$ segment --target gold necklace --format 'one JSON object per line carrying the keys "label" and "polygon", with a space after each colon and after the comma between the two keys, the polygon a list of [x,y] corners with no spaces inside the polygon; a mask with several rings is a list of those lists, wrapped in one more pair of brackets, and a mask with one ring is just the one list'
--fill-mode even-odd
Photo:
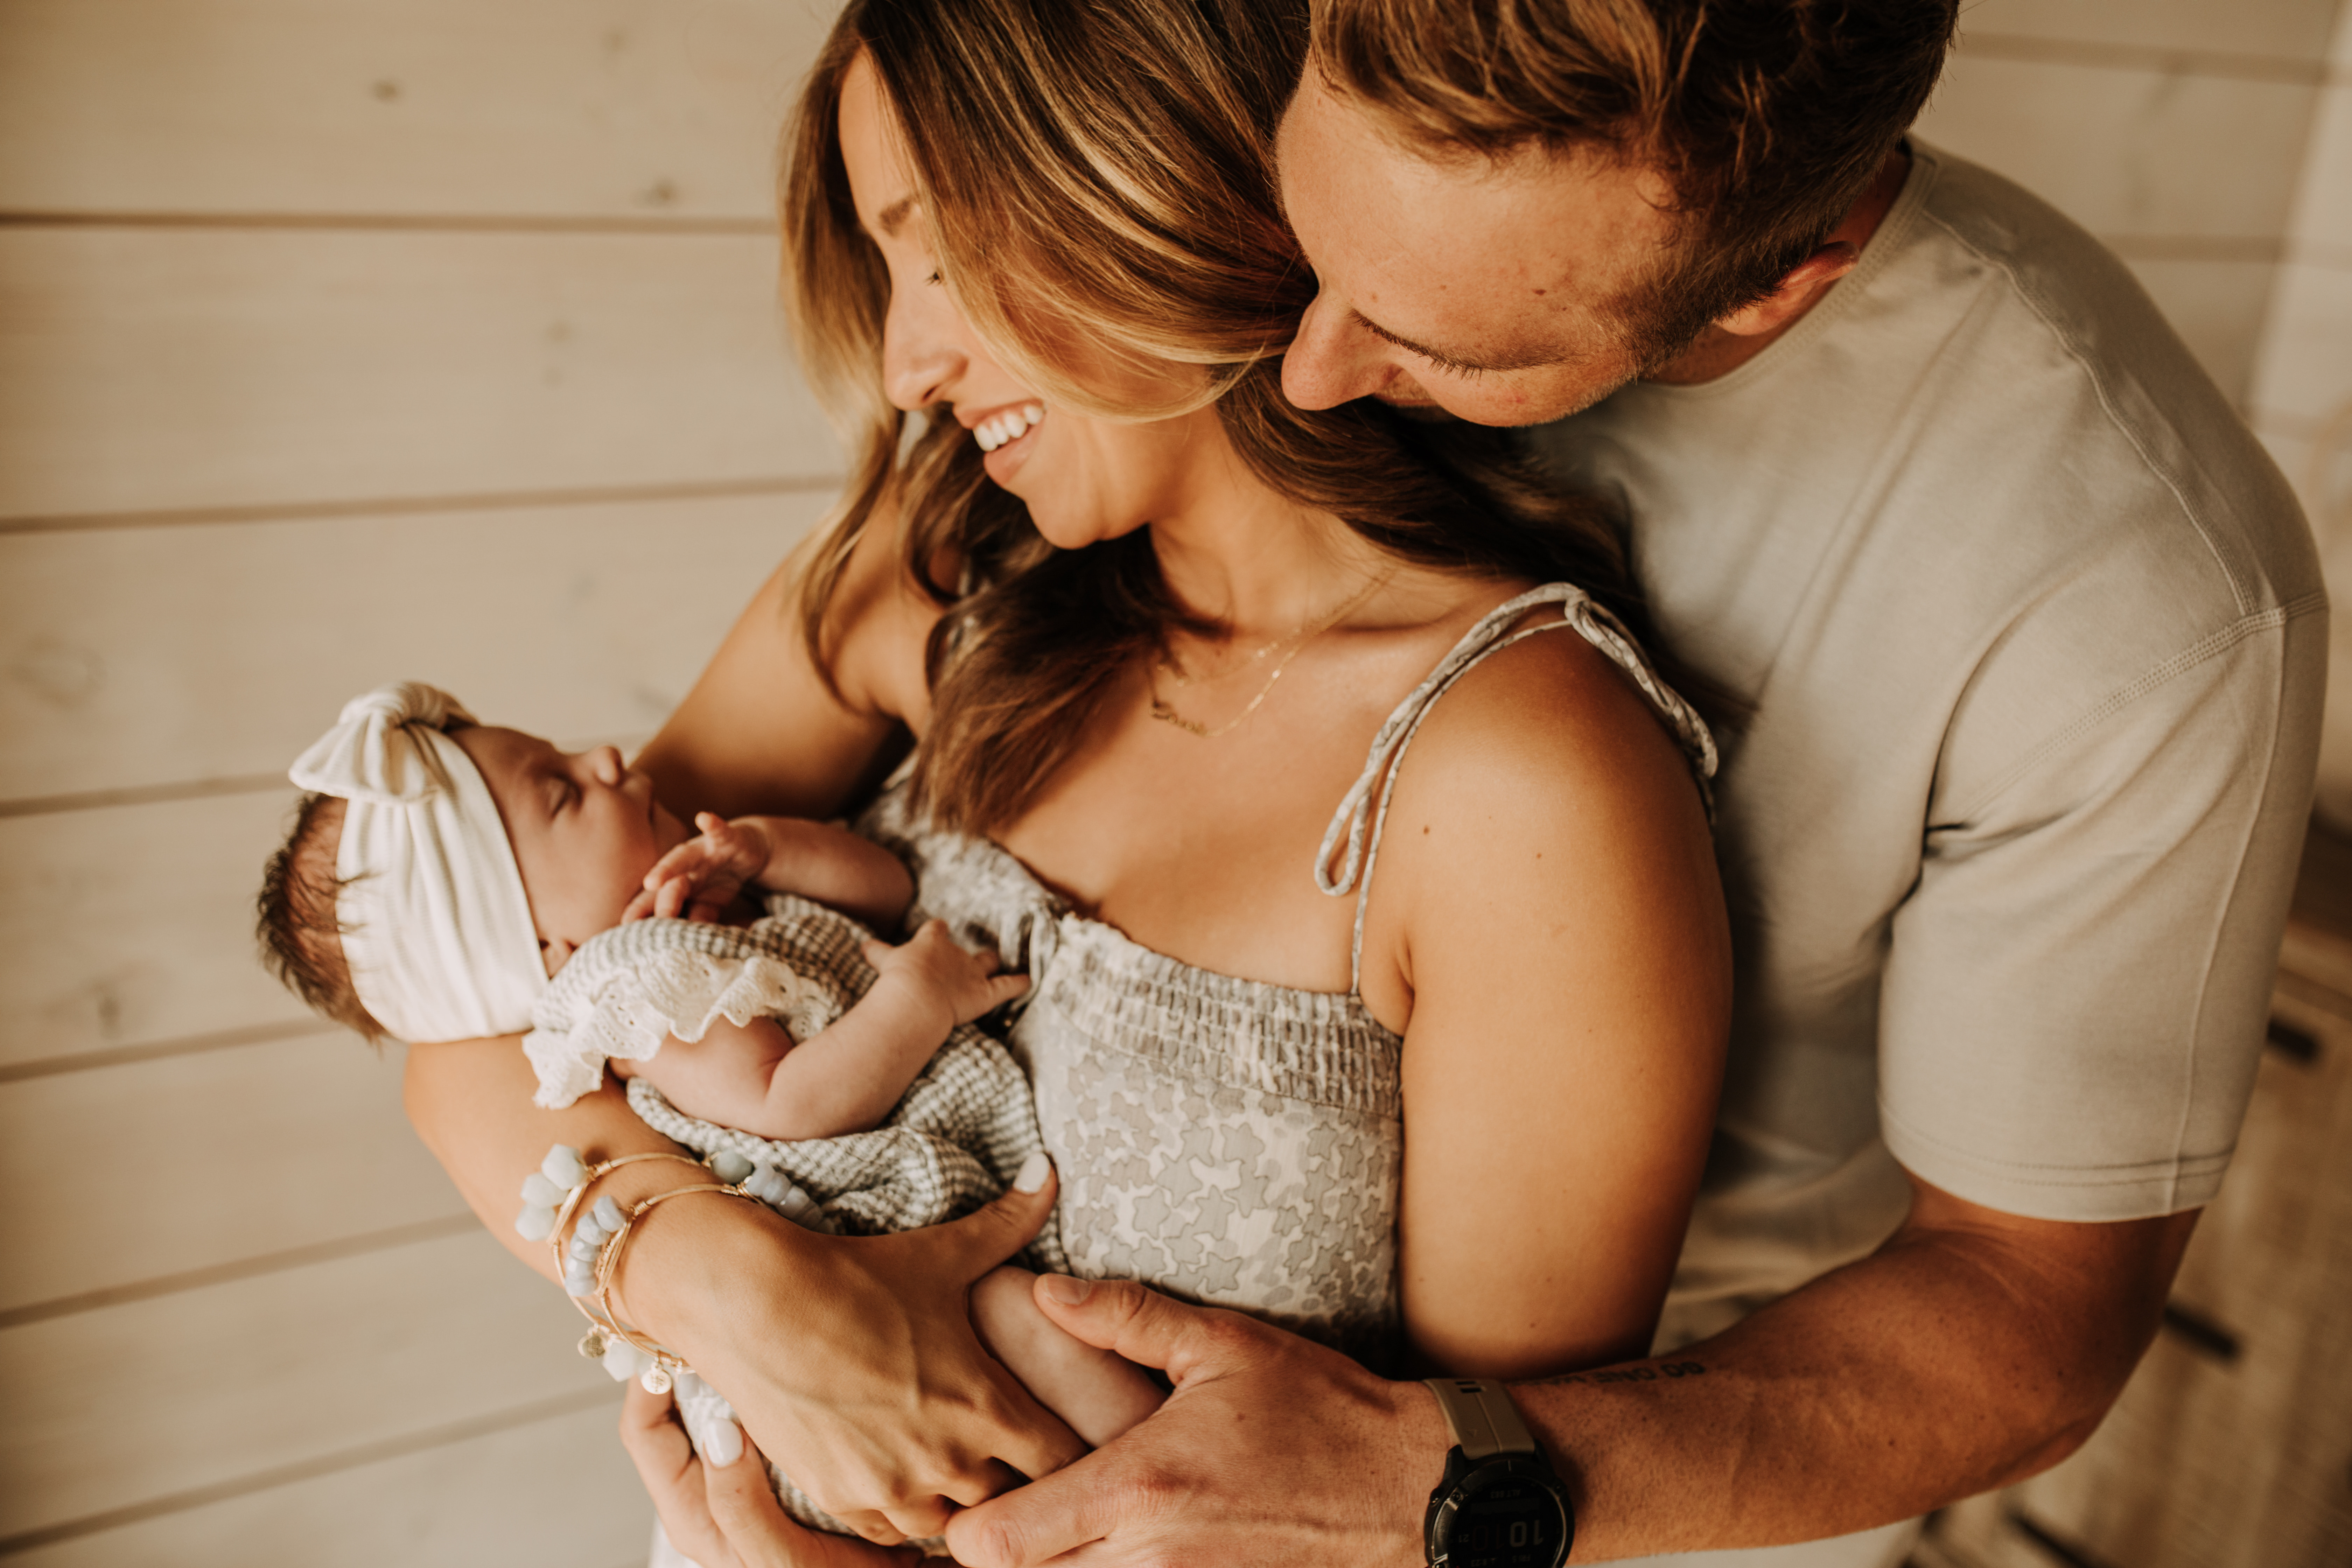
{"label": "gold necklace", "polygon": [[1150,717],[1202,740],[1216,739],[1234,731],[1253,715],[1267,699],[1290,662],[1308,645],[1365,603],[1395,574],[1392,570],[1372,580],[1365,588],[1318,621],[1305,625],[1287,637],[1260,647],[1242,667],[1261,663],[1278,650],[1284,650],[1260,689],[1234,718],[1213,730],[1181,714],[1159,695],[1156,671],[1165,670],[1180,689],[1195,682],[1180,666],[1164,655],[1155,662],[1150,699]]}

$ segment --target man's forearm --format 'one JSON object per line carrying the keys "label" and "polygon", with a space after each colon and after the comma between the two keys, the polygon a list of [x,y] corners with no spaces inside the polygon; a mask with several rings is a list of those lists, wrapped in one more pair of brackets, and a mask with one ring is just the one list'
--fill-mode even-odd
{"label": "man's forearm", "polygon": [[1579,1562],[1660,1552],[1773,1544],[1847,1533],[1908,1518],[2034,1473],[2071,1453],[2098,1424],[2149,1341],[2194,1215],[2108,1226],[2049,1226],[2074,1243],[2060,1248],[2000,1230],[1911,1226],[1872,1257],[1824,1277],[1717,1337],[1673,1356],[1513,1387],[1528,1422],[1560,1463],[1579,1504]]}

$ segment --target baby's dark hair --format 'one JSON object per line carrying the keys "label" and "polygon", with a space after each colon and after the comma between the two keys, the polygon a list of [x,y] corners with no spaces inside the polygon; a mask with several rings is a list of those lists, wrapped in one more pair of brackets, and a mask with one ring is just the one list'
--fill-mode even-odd
{"label": "baby's dark hair", "polygon": [[376,1043],[390,1033],[362,1003],[352,984],[342,944],[343,928],[338,915],[338,898],[349,880],[337,876],[336,865],[347,803],[340,797],[313,793],[300,800],[287,843],[270,858],[257,904],[257,929],[265,966],[316,1012]]}

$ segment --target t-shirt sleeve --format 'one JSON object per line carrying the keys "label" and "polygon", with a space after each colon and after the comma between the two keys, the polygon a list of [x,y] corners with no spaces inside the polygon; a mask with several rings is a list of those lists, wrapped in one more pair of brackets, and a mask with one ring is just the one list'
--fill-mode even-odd
{"label": "t-shirt sleeve", "polygon": [[2310,801],[2326,662],[2326,612],[2317,607],[2253,616],[2187,648],[2099,702],[2029,753],[1977,773],[1966,727],[1954,730],[1931,809],[1918,884],[1895,912],[1880,999],[1880,1113],[1887,1147],[1916,1175],[1962,1198],[2014,1214],[2070,1221],[2107,1221],[2177,1212],[2211,1200],[2231,1153],[2263,1040],[2274,966]]}

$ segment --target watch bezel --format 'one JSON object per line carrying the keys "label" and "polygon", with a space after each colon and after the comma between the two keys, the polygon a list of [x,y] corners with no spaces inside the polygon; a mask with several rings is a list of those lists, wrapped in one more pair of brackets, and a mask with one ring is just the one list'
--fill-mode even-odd
{"label": "watch bezel", "polygon": [[1449,1451],[1444,1478],[1431,1495],[1431,1504],[1424,1524],[1424,1552],[1431,1568],[1456,1568],[1451,1533],[1465,1506],[1487,1487],[1507,1478],[1532,1482],[1551,1502],[1559,1519],[1560,1544],[1549,1560],[1549,1568],[1559,1568],[1572,1549],[1576,1522],[1575,1512],[1566,1487],[1539,1453],[1493,1454],[1475,1462],[1466,1459],[1458,1445]]}

